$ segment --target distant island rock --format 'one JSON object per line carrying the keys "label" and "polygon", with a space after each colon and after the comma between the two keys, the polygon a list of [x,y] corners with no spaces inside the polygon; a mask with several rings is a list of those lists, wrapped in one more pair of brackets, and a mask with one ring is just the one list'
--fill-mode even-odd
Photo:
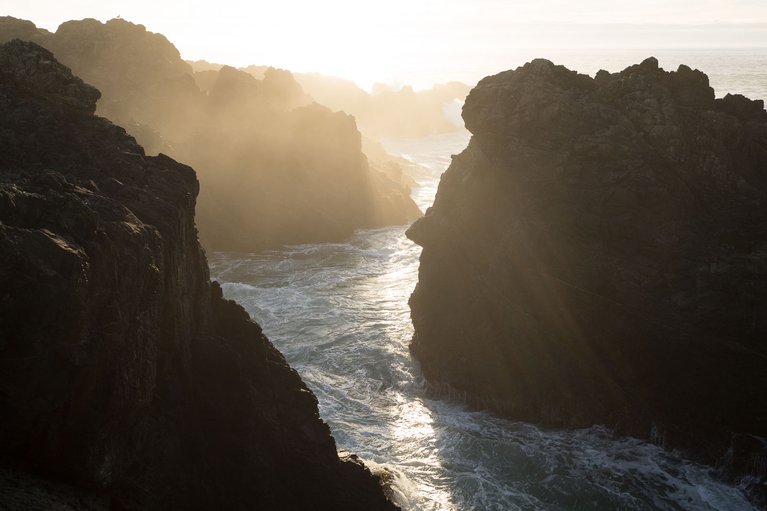
{"label": "distant island rock", "polygon": [[261,80],[229,67],[212,70],[198,83],[191,66],[182,60],[177,49],[164,36],[147,31],[144,27],[117,18],[104,23],[90,19],[63,23],[54,34],[37,28],[30,22],[8,17],[0,18],[0,43],[17,37],[37,42],[54,53],[55,57],[103,93],[96,112],[125,127],[151,155],[162,152],[196,168],[201,184],[198,219],[201,239],[207,250],[252,251],[286,244],[337,241],[350,236],[356,228],[410,223],[421,215],[400,172],[387,172],[387,165],[369,161],[362,151],[361,138],[354,117],[314,104],[289,72],[270,68]]}
{"label": "distant island rock", "polygon": [[408,230],[408,236],[422,247],[418,284],[410,300],[415,333],[410,347],[432,387],[511,417],[558,427],[581,427],[603,423],[621,433],[648,438],[665,447],[682,448],[718,468],[724,477],[752,476],[743,483],[758,492],[767,478],[767,165],[767,115],[763,103],[733,94],[717,100],[705,74],[682,65],[675,73],[659,69],[657,59],[651,58],[615,74],[602,71],[592,78],[540,59],[480,81],[465,103],[462,116],[474,137],[442,177],[434,206]]}
{"label": "distant island rock", "polygon": [[0,367],[0,508],[15,511],[34,509],[78,510],[259,509],[394,510],[376,479],[353,455],[340,459],[327,425],[319,417],[316,398],[241,307],[223,298],[219,285],[210,281],[205,255],[197,239],[194,215],[199,186],[194,170],[163,155],[150,157],[125,130],[94,114],[100,92],[77,78],[48,51],[34,43],[15,40],[0,47]]}

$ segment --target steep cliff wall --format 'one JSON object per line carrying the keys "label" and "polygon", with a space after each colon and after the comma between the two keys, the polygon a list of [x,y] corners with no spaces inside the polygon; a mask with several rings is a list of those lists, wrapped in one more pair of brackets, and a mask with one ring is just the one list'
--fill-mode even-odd
{"label": "steep cliff wall", "polygon": [[202,243],[208,250],[256,250],[284,244],[339,240],[351,235],[356,228],[408,223],[421,215],[409,194],[409,189],[370,166],[361,149],[359,133],[354,118],[311,104],[289,72],[270,69],[261,80],[229,67],[208,73],[205,91],[195,82],[191,66],[182,60],[177,49],[164,36],[147,31],[144,27],[117,18],[104,23],[91,19],[63,23],[54,34],[38,30],[29,22],[8,17],[0,18],[0,42],[16,37],[31,39],[52,51],[56,58],[103,93],[96,112],[125,127],[151,155],[161,151],[196,168],[201,184],[199,219]]}
{"label": "steep cliff wall", "polygon": [[472,401],[517,418],[570,428],[602,422],[626,433],[652,438],[671,447],[684,447],[709,462],[739,473],[754,471],[764,479],[765,442],[750,436],[767,437],[767,214],[767,116],[763,103],[735,95],[716,100],[705,74],[682,66],[675,72],[664,72],[653,57],[614,75],[602,71],[593,79],[540,59],[481,81],[468,97],[462,114],[474,138],[443,175],[434,206],[407,233],[423,247],[417,287],[410,300],[415,333],[411,347],[429,381],[439,388],[451,388]]}
{"label": "steep cliff wall", "polygon": [[[55,501],[61,509],[393,509],[372,475],[352,459],[340,461],[327,425],[319,419],[316,399],[240,306],[223,299],[219,286],[210,283],[205,256],[197,240],[194,215],[198,185],[194,170],[163,155],[150,158],[122,128],[93,115],[100,92],[74,77],[51,53],[33,43],[16,41],[0,46],[0,295],[0,459],[0,507],[20,510]],[[20,470],[36,476],[7,476]]]}

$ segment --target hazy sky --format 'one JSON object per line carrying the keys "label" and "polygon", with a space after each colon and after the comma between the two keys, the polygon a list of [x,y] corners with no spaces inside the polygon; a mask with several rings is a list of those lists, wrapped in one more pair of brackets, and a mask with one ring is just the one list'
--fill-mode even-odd
{"label": "hazy sky", "polygon": [[235,65],[267,64],[299,71],[316,71],[347,77],[368,87],[374,82],[427,84],[436,81],[477,77],[511,67],[533,56],[548,56],[554,49],[583,50],[587,49],[753,47],[767,47],[767,0],[647,0],[626,2],[604,0],[388,0],[379,3],[362,0],[275,0],[270,2],[237,0],[200,1],[156,0],[132,0],[126,3],[107,0],[2,0],[0,13],[31,20],[39,26],[53,31],[62,21],[90,17],[104,21],[119,16],[167,36],[178,47],[184,59],[203,59]]}

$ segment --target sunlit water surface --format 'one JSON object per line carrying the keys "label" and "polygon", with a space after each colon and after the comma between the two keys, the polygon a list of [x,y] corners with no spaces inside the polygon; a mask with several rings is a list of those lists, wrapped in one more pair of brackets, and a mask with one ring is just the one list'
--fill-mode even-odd
{"label": "sunlit water surface", "polygon": [[[697,465],[642,441],[617,438],[601,428],[572,431],[552,431],[470,410],[458,403],[427,398],[418,368],[407,351],[412,332],[407,301],[416,283],[420,249],[404,236],[405,226],[359,231],[349,242],[294,246],[257,254],[216,253],[210,259],[212,276],[223,284],[225,295],[240,302],[262,325],[266,333],[319,398],[321,416],[329,423],[339,447],[361,455],[372,467],[381,466],[393,472],[398,502],[407,510],[754,510],[738,488],[719,483],[709,468]],[[440,173],[449,165],[450,155],[461,151],[468,141],[468,133],[461,132],[415,140],[385,140],[386,149],[421,165],[414,197],[423,210],[432,202]]]}

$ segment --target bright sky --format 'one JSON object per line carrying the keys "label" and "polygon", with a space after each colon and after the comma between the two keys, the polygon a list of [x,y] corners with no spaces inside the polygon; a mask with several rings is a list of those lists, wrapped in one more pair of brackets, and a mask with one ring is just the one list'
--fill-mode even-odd
{"label": "bright sky", "polygon": [[767,47],[767,0],[396,0],[373,2],[362,0],[205,0],[131,0],[125,3],[109,0],[1,0],[6,14],[26,19],[52,31],[63,21],[91,17],[103,21],[118,16],[163,34],[178,47],[184,59],[201,59],[233,65],[266,64],[298,71],[316,71],[353,79],[367,88],[377,81],[392,84],[410,83],[419,86],[455,79],[467,81],[511,67],[533,56],[544,56],[553,49],[698,48]]}

